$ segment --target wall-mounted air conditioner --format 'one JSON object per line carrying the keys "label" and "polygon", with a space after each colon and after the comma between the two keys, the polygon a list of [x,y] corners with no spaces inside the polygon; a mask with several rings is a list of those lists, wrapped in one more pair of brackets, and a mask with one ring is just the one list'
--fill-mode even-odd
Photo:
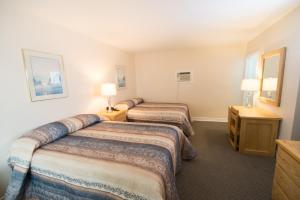
{"label": "wall-mounted air conditioner", "polygon": [[176,72],[176,78],[177,82],[191,82],[192,78],[192,72],[190,71],[179,71],[181,72]]}

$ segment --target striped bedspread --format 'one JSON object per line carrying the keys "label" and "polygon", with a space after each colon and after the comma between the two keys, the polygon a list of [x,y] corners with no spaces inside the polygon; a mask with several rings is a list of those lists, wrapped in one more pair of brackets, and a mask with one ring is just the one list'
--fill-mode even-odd
{"label": "striped bedspread", "polygon": [[182,159],[190,160],[196,157],[196,152],[181,130],[175,126],[145,123],[103,122],[98,122],[97,118],[89,116],[88,126],[79,120],[75,117],[45,125],[22,137],[16,141],[12,148],[8,163],[13,169],[10,182],[6,194],[6,199],[107,199],[160,200],[164,199],[171,200],[179,199],[175,183],[175,174],[179,171]]}
{"label": "striped bedspread", "polygon": [[139,104],[132,108],[127,111],[127,117],[128,121],[139,122],[143,122],[162,123],[174,125],[182,129],[185,135],[188,136],[195,135],[191,125],[191,119],[188,107],[186,104],[176,103],[153,103],[147,102]]}

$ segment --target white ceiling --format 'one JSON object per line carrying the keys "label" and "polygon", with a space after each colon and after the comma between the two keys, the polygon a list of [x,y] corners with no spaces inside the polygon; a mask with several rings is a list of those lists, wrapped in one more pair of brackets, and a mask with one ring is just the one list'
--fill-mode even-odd
{"label": "white ceiling", "polygon": [[157,49],[188,47],[193,47],[201,45],[222,45],[239,43],[248,41],[264,30],[273,23],[300,4],[300,0],[26,0],[18,1],[16,8],[25,13],[37,16],[77,32],[84,34],[101,42],[126,50],[134,52]]}

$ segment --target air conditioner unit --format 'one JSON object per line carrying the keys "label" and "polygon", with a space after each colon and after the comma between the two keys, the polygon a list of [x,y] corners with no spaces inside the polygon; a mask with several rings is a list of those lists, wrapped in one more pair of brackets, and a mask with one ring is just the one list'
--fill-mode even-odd
{"label": "air conditioner unit", "polygon": [[191,71],[180,71],[182,72],[177,72],[176,75],[177,82],[191,82],[192,76],[192,75]]}

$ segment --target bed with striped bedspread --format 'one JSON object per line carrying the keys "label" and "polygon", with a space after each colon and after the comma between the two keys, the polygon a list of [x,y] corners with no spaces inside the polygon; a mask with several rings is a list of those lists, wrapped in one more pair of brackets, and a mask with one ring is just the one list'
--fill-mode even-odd
{"label": "bed with striped bedspread", "polygon": [[161,123],[174,125],[178,127],[183,130],[183,131],[186,136],[191,136],[195,134],[191,125],[191,119],[189,110],[187,104],[177,103],[159,103],[149,102],[145,102],[136,105],[128,110],[127,117],[128,121],[137,122]]}
{"label": "bed with striped bedspread", "polygon": [[8,162],[12,169],[11,180],[6,193],[6,199],[110,199],[157,200],[175,200],[179,199],[175,183],[175,175],[180,169],[182,159],[191,160],[196,157],[196,152],[181,130],[175,126],[158,124],[113,122],[102,121],[95,115],[81,115],[44,125],[21,137],[12,146]]}

